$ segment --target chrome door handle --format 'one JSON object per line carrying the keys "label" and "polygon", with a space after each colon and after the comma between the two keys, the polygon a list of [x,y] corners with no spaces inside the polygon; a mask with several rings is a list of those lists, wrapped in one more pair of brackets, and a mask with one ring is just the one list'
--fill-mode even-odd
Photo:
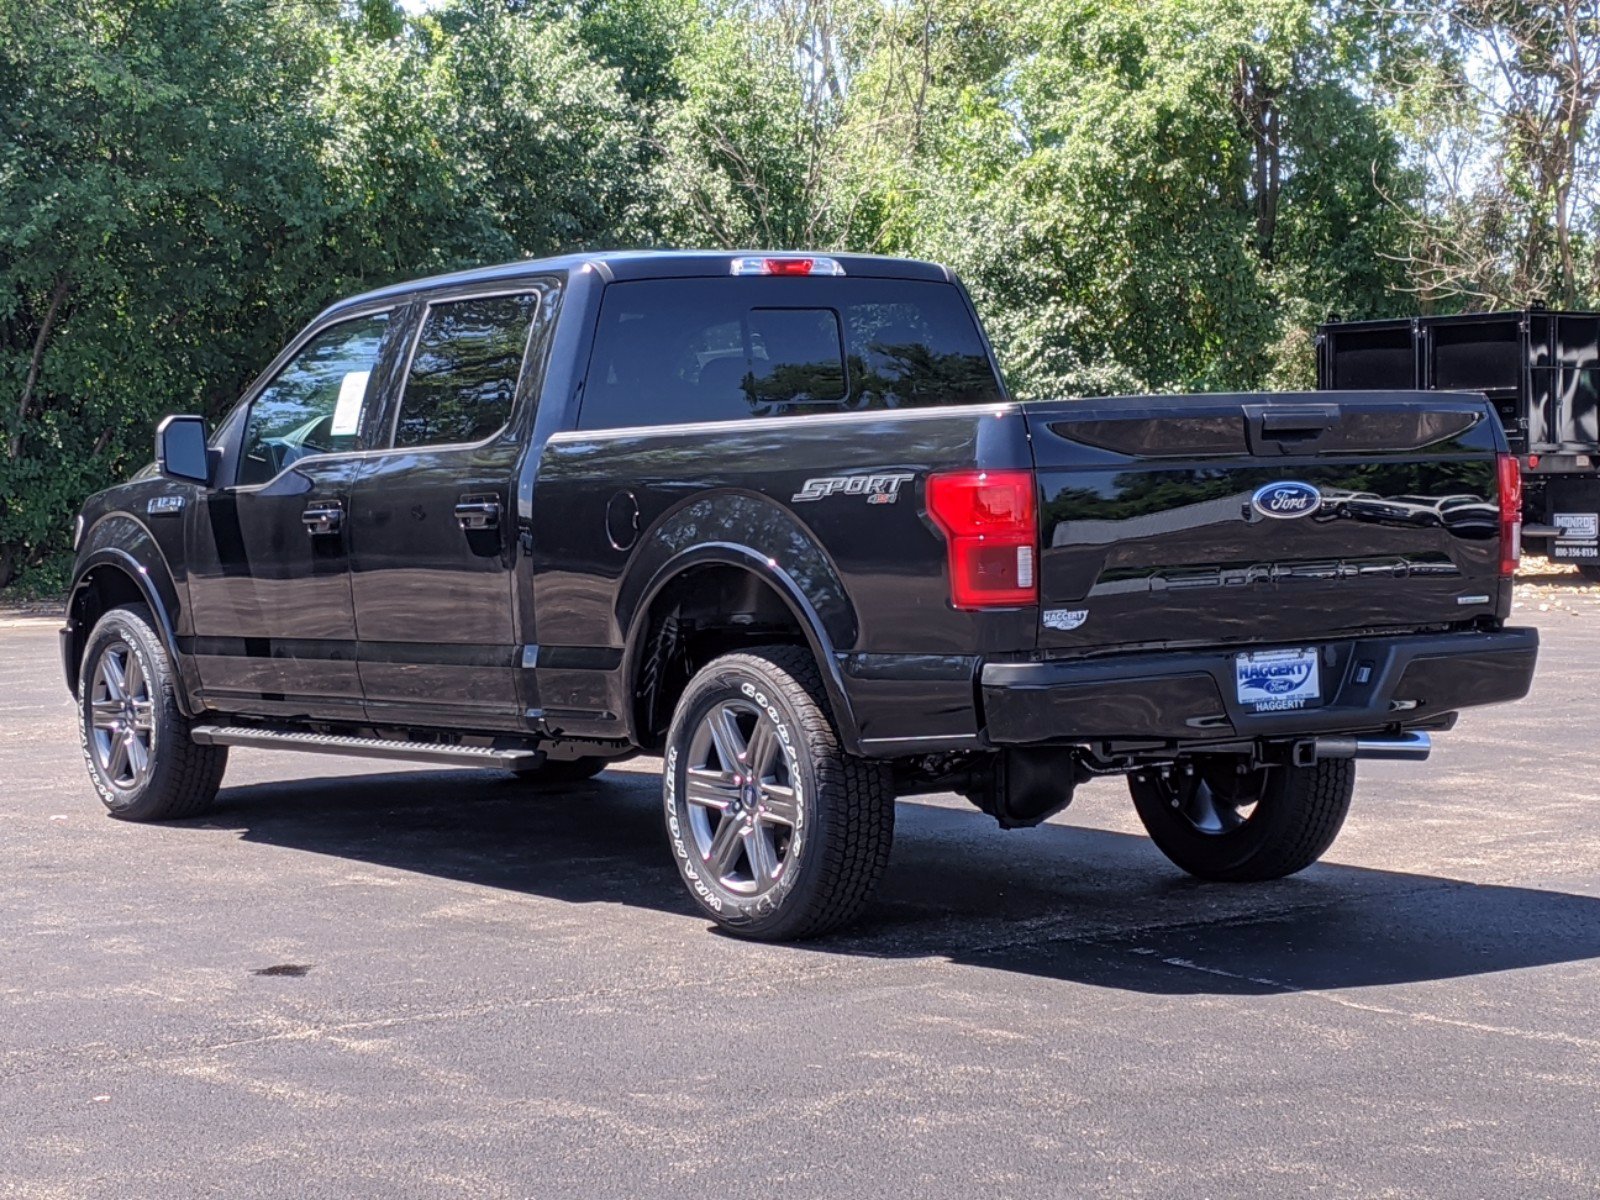
{"label": "chrome door handle", "polygon": [[335,502],[311,504],[303,511],[302,521],[308,535],[315,536],[334,534],[340,530],[344,513],[342,504]]}
{"label": "chrome door handle", "polygon": [[501,507],[498,497],[492,496],[463,496],[455,507],[454,512],[462,530],[471,531],[493,529],[498,528],[501,512]]}

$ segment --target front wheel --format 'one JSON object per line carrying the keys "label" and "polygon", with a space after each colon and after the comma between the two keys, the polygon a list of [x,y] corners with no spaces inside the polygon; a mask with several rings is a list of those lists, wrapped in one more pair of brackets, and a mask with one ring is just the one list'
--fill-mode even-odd
{"label": "front wheel", "polygon": [[1309,766],[1253,767],[1231,756],[1199,756],[1163,770],[1146,769],[1129,776],[1129,784],[1137,813],[1156,846],[1181,869],[1202,879],[1236,882],[1271,880],[1295,873],[1314,863],[1331,846],[1342,826],[1354,791],[1354,760],[1325,758]]}
{"label": "front wheel", "polygon": [[810,655],[800,648],[779,646],[719,657],[694,676],[679,701],[667,736],[664,799],[669,842],[683,880],[700,908],[723,928],[746,937],[774,940],[818,936],[853,919],[865,906],[888,861],[893,829],[893,782],[886,766],[846,754],[826,710],[820,676]]}
{"label": "front wheel", "polygon": [[133,821],[157,821],[198,816],[210,806],[218,790],[227,762],[227,748],[197,745],[190,736],[191,723],[178,704],[176,674],[147,606],[131,603],[108,611],[94,626],[86,646],[79,677],[80,742],[94,787],[112,816]]}

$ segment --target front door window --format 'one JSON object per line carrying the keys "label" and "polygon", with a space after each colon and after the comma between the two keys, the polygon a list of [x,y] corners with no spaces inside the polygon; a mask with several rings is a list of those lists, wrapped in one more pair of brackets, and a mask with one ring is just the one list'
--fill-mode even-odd
{"label": "front door window", "polygon": [[253,400],[245,428],[237,484],[244,486],[266,483],[295,462],[310,455],[344,452],[358,448],[361,415],[372,386],[372,373],[378,361],[391,314],[384,312],[340,322],[316,334]]}

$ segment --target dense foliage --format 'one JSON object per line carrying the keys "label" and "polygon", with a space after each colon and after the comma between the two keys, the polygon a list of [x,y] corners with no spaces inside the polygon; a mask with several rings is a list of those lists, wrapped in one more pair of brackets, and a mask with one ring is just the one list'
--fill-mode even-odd
{"label": "dense foliage", "polygon": [[42,589],[58,582],[71,516],[82,496],[145,462],[154,421],[166,411],[220,412],[296,328],[336,295],[438,269],[580,247],[646,245],[831,247],[933,257],[953,263],[974,289],[1019,394],[1303,385],[1311,378],[1311,327],[1321,318],[1523,303],[1600,303],[1596,106],[1600,99],[1600,0],[1434,0],[1419,8],[1358,0],[446,0],[401,7],[392,0],[0,0],[0,580]]}

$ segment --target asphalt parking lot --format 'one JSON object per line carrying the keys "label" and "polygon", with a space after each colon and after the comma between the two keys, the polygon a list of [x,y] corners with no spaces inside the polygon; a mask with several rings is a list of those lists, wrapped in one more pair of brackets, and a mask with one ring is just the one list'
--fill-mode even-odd
{"label": "asphalt parking lot", "polygon": [[867,921],[844,936],[802,946],[750,945],[711,933],[682,895],[659,828],[657,763],[640,759],[580,787],[544,792],[488,775],[236,750],[218,809],[208,819],[158,828],[106,819],[83,776],[50,620],[0,619],[0,1193],[3,1197],[764,1197],[1562,1197],[1600,1194],[1600,603],[1557,584],[1519,608],[1546,636],[1541,673],[1530,701],[1467,716],[1426,765],[1364,764],[1352,818],[1325,864],[1266,887],[1199,885],[1176,873],[1138,831],[1121,782],[1096,782],[1044,829],[1008,833],[952,796],[901,804],[892,871]]}

